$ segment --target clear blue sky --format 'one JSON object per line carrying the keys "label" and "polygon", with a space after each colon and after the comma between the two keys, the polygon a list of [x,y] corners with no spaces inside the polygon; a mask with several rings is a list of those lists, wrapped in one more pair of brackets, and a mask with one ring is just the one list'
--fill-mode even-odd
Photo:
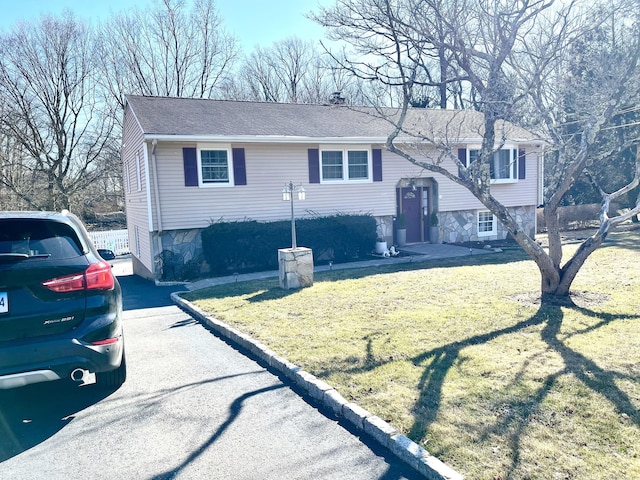
{"label": "clear blue sky", "polygon": [[[292,36],[297,36],[304,39],[319,40],[323,38],[324,33],[322,28],[304,17],[304,14],[316,8],[318,4],[327,6],[333,3],[329,0],[216,0],[216,5],[227,30],[238,38],[246,52],[250,51],[255,45],[269,46],[274,42]],[[37,20],[42,13],[57,14],[68,8],[78,17],[90,20],[97,20],[108,17],[112,14],[135,6],[141,8],[153,5],[153,0],[0,0],[0,30],[7,30],[20,20]]]}

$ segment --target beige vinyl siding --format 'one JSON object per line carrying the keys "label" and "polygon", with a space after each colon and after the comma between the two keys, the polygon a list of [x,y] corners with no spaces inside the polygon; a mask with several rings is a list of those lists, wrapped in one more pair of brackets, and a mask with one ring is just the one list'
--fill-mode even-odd
{"label": "beige vinyl siding", "polygon": [[[402,178],[432,178],[438,182],[439,211],[458,211],[482,209],[487,208],[465,188],[451,181],[442,175],[426,171],[401,158],[387,152],[383,151],[383,165],[386,165],[389,175],[397,181]],[[513,183],[497,184],[492,185],[492,194],[507,207],[538,205],[538,174],[537,161],[538,155],[532,147],[521,147],[526,149],[526,178]],[[442,166],[452,172],[457,172],[457,166],[453,160],[448,159],[443,162]],[[429,158],[423,157],[424,162],[428,162]]]}
{"label": "beige vinyl siding", "polygon": [[[125,189],[125,200],[128,232],[131,251],[145,267],[152,271],[153,263],[152,259],[149,226],[149,214],[147,190],[147,175],[145,161],[145,150],[146,146],[142,132],[133,115],[128,110],[124,117],[122,158],[124,169],[124,174],[128,176],[128,180],[124,185],[129,187]],[[137,186],[137,158],[139,159],[140,191]],[[136,243],[136,230],[139,238]],[[138,244],[141,251],[136,252]]]}
{"label": "beige vinyl siding", "polygon": [[[506,207],[527,206],[537,206],[539,202],[538,198],[539,172],[537,166],[538,154],[532,146],[519,146],[525,149],[526,155],[526,178],[513,183],[498,183],[491,186],[491,194]],[[439,193],[442,197],[439,210],[446,211],[454,211],[474,209],[487,209],[472,194],[462,187],[447,181]]]}
{"label": "beige vinyl siding", "polygon": [[[196,143],[175,143],[159,142],[156,149],[156,158],[162,230],[175,230],[206,227],[213,221],[228,221],[247,220],[270,221],[288,219],[290,215],[290,203],[282,201],[282,190],[286,182],[302,183],[307,192],[306,201],[295,201],[296,217],[342,213],[364,213],[379,216],[396,215],[395,191],[400,179],[433,178],[438,182],[439,211],[475,210],[485,208],[467,190],[442,176],[426,171],[402,158],[383,150],[383,182],[309,184],[308,161],[308,148],[318,148],[317,144],[288,145],[284,144],[233,144],[232,148],[245,148],[247,186],[184,187],[183,147],[196,147]],[[533,205],[537,203],[537,181],[536,155],[527,151],[527,178],[516,183],[493,185],[494,195],[507,206]],[[444,164],[451,170],[457,169],[450,159]]]}
{"label": "beige vinyl siding", "polygon": [[164,230],[206,227],[212,221],[223,219],[228,221],[248,219],[262,221],[282,220],[290,218],[290,203],[282,201],[282,190],[286,182],[302,183],[307,192],[307,200],[295,202],[296,213],[298,217],[314,214],[327,215],[338,213],[370,213],[376,215],[391,215],[395,213],[395,188],[386,182],[331,184],[309,184],[308,161],[308,148],[318,148],[318,145],[278,145],[234,144],[232,148],[245,148],[247,185],[232,187],[185,187],[182,157],[182,147],[195,147],[195,144],[158,144],[157,153],[158,175],[163,226]]}

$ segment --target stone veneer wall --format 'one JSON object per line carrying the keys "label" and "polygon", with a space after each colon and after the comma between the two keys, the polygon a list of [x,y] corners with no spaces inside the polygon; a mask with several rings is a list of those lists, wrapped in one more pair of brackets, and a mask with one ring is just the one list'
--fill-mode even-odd
{"label": "stone veneer wall", "polygon": [[[156,256],[154,273],[157,279],[166,280],[185,280],[208,272],[208,266],[204,258],[202,247],[201,233],[202,229],[162,231],[162,252]],[[496,236],[477,238],[477,211],[445,212],[438,212],[440,233],[440,237],[444,243],[459,243],[467,241],[504,239],[508,234],[502,223],[498,223]],[[534,206],[529,207],[519,207],[510,209],[515,217],[529,235],[535,235],[535,222],[536,210]],[[390,245],[393,241],[393,216],[378,217],[378,235],[387,239]]]}
{"label": "stone veneer wall", "polygon": [[279,283],[281,288],[286,289],[298,289],[308,287],[313,285],[314,270],[313,253],[310,248],[303,247],[278,249],[279,275]]}
{"label": "stone veneer wall", "polygon": [[[478,237],[477,230],[477,210],[472,211],[440,212],[438,214],[441,238],[444,243],[460,243],[470,241],[488,241],[492,240],[505,239],[508,233],[502,224],[498,222],[496,235]],[[533,205],[528,207],[517,207],[509,209],[519,223],[528,235],[535,235],[536,208]]]}
{"label": "stone veneer wall", "polygon": [[201,229],[191,229],[189,230],[175,230],[162,232],[161,242],[162,244],[162,252],[154,258],[156,267],[155,272],[158,278],[164,280],[183,280],[196,277],[200,274],[208,272],[208,267],[205,261],[202,248]]}

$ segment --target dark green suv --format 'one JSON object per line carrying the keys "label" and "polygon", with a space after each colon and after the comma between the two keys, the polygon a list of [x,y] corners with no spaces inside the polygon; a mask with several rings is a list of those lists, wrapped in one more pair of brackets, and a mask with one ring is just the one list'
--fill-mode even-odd
{"label": "dark green suv", "polygon": [[14,388],[34,383],[63,379],[68,379],[80,385],[96,383],[108,388],[118,388],[126,379],[126,369],[122,323],[122,299],[120,286],[109,265],[99,255],[80,220],[68,212],[0,212],[0,389]]}

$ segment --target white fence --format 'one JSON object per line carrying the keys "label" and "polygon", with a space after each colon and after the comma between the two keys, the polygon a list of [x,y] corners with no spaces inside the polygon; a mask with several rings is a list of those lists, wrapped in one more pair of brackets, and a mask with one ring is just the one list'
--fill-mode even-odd
{"label": "white fence", "polygon": [[120,255],[130,253],[128,235],[128,230],[124,229],[122,230],[115,230],[105,231],[89,232],[89,236],[97,248],[111,249],[116,255]]}

